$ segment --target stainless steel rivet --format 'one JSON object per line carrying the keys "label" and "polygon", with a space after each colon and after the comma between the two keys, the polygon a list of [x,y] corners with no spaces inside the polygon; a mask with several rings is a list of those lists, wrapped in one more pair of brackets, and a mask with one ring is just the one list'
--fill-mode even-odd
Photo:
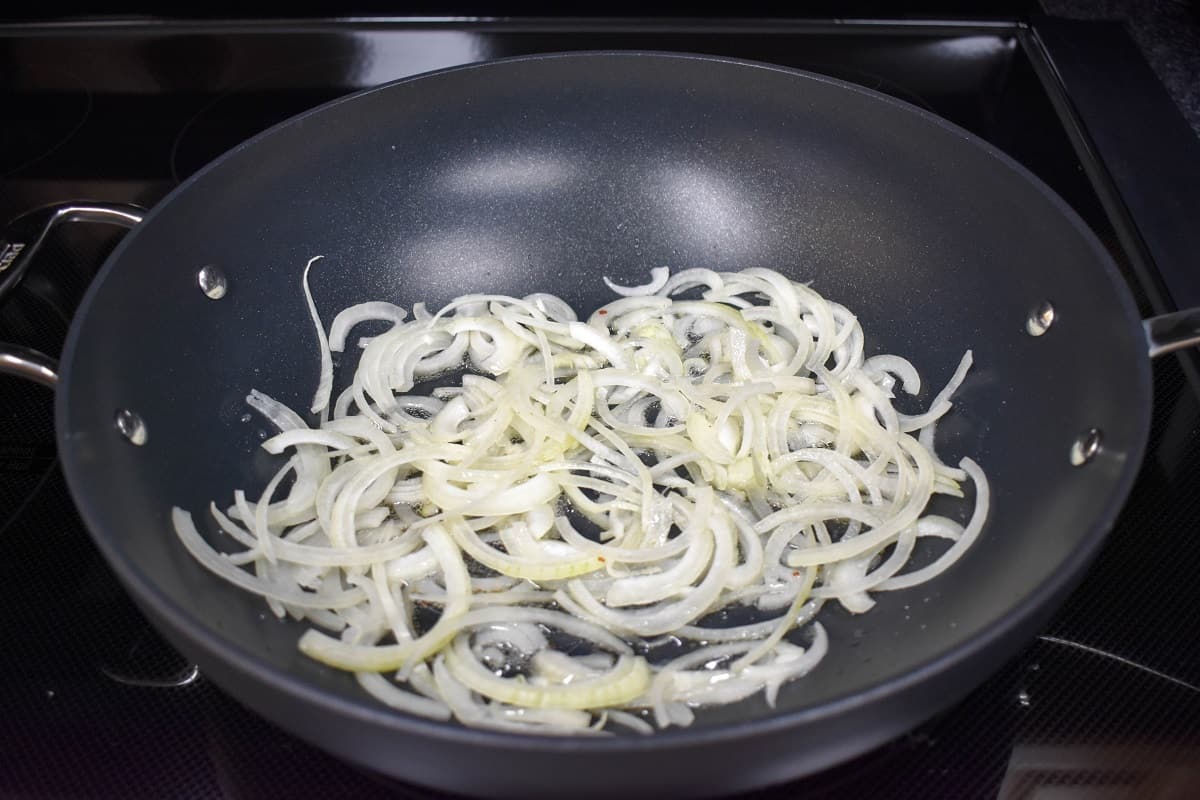
{"label": "stainless steel rivet", "polygon": [[115,425],[118,431],[130,442],[135,445],[140,446],[146,443],[148,436],[146,425],[140,416],[134,412],[127,409],[120,409],[115,416]]}
{"label": "stainless steel rivet", "polygon": [[202,268],[198,274],[198,283],[201,289],[208,298],[218,300],[225,296],[228,284],[224,274],[217,266],[209,265]]}
{"label": "stainless steel rivet", "polygon": [[1056,312],[1052,304],[1048,301],[1044,301],[1030,311],[1026,321],[1026,329],[1028,334],[1036,337],[1045,334],[1055,321]]}
{"label": "stainless steel rivet", "polygon": [[1070,463],[1075,466],[1080,466],[1089,462],[1096,456],[1100,449],[1103,437],[1102,431],[1096,428],[1090,428],[1079,436],[1072,445],[1070,451]]}

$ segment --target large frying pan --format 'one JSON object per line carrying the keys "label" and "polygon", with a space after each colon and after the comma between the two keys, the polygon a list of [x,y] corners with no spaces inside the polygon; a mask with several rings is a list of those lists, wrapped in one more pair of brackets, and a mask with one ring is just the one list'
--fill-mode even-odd
{"label": "large frying pan", "polygon": [[[790,779],[867,750],[937,712],[980,682],[1035,633],[1082,574],[1123,504],[1144,451],[1151,404],[1148,346],[1141,321],[1110,258],[1077,216],[1033,176],[987,144],[925,112],[867,90],[812,74],[712,57],[609,53],[542,56],[468,66],[405,80],[328,104],[260,135],[217,160],[157,205],[111,255],[80,307],[63,354],[56,409],[59,452],[74,499],[103,554],[152,624],[230,695],[297,735],[352,762],[410,781],[459,792],[508,795],[718,794]],[[653,266],[780,269],[858,312],[871,350],[907,354],[932,384],[945,382],[965,348],[974,348],[976,366],[938,437],[948,459],[970,454],[986,469],[994,488],[991,517],[973,552],[931,584],[887,596],[865,617],[826,610],[832,652],[818,670],[785,688],[775,711],[757,699],[702,715],[693,728],[597,741],[513,736],[411,718],[382,708],[359,691],[351,679],[304,658],[295,650],[298,628],[276,621],[257,600],[213,578],[188,557],[169,528],[171,505],[197,509],[241,486],[261,487],[274,466],[258,449],[260,427],[243,421],[245,394],[254,387],[301,409],[317,381],[316,345],[298,282],[303,263],[317,253],[327,257],[313,285],[322,310],[371,299],[438,304],[466,291],[558,293],[583,311],[608,296],[600,276],[637,284]],[[224,273],[228,291],[216,302],[200,291],[196,275],[208,265]],[[135,214],[85,205],[54,216],[134,222]],[[10,275],[25,269],[37,232],[5,248]],[[51,381],[50,366],[18,352],[6,366]],[[1052,325],[1039,337],[1027,332],[1029,314],[1046,303],[1038,318]]]}

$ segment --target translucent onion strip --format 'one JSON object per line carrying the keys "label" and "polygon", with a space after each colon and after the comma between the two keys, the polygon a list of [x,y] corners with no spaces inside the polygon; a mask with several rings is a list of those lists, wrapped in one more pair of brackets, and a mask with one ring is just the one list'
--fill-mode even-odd
{"label": "translucent onion strip", "polygon": [[[351,673],[365,694],[400,713],[508,732],[594,736],[692,724],[697,708],[734,703],[759,693],[773,706],[784,687],[817,667],[834,642],[819,621],[827,602],[865,614],[886,594],[931,581],[962,559],[984,533],[991,495],[984,472],[968,457],[951,469],[933,452],[936,422],[950,412],[973,363],[970,350],[921,413],[899,413],[891,403],[898,390],[921,399],[923,380],[915,365],[901,356],[876,352],[852,311],[775,271],[652,270],[647,284],[625,287],[605,281],[618,298],[584,317],[555,295],[463,295],[432,313],[415,297],[375,300],[343,308],[325,330],[308,279],[317,257],[305,265],[300,285],[318,340],[320,371],[309,418],[253,389],[246,400],[277,432],[261,444],[273,463],[258,496],[232,487],[232,506],[211,505],[202,533],[186,510],[173,509],[172,522],[183,547],[209,572],[264,599],[276,615],[308,625],[297,645],[306,656]],[[352,330],[362,323],[388,324],[386,332],[360,339],[353,377],[334,397],[332,352],[345,353]],[[926,557],[925,537],[947,540],[939,554]],[[930,514],[935,495],[958,511]]]}

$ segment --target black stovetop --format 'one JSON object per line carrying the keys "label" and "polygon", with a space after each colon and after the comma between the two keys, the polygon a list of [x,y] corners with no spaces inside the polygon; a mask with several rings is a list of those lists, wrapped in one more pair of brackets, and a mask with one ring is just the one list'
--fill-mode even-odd
{"label": "black stovetop", "polygon": [[[828,23],[548,20],[504,21],[317,21],[292,23],[106,23],[0,26],[0,221],[48,202],[79,198],[151,204],[217,154],[277,121],[338,95],[407,75],[465,62],[538,51],[619,48],[727,54],[810,69],[867,85],[938,113],[1005,149],[1062,194],[1111,249],[1146,315],[1188,296],[1190,272],[1155,263],[1155,256],[1197,235],[1145,209],[1180,207],[1172,180],[1200,168],[1200,148],[1169,147],[1179,122],[1119,29],[1044,19],[1027,23]],[[1149,453],[1127,508],[1088,577],[1044,633],[963,702],[912,732],[848,764],[756,797],[1186,797],[1200,792],[1200,543],[1195,533],[1200,515],[1200,413],[1193,363],[1185,356],[1155,363],[1155,412]],[[0,795],[28,797],[256,797],[269,796],[424,797],[428,793],[361,773],[288,736],[227,698],[155,636],[97,554],[71,503],[55,459],[50,392],[0,377]],[[0,338],[58,352],[74,305],[117,234],[71,225],[56,235],[25,286],[0,308]],[[1175,167],[1158,176],[1139,169],[1139,155]],[[1137,125],[1120,113],[1137,102]],[[1102,76],[1106,70],[1124,77],[1120,87]]]}

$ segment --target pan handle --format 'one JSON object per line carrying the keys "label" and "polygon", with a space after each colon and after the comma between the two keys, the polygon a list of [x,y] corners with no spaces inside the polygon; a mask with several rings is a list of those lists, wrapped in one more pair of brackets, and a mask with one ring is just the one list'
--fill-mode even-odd
{"label": "pan handle", "polygon": [[0,342],[0,374],[6,374],[24,378],[52,389],[56,387],[58,380],[56,360],[38,351],[15,344]]}
{"label": "pan handle", "polygon": [[[40,207],[24,214],[11,221],[0,239],[0,304],[4,301],[19,284],[33,263],[35,257],[50,234],[62,222],[99,222],[131,228],[142,220],[146,210],[134,205],[110,203],[67,202]],[[16,344],[0,342],[0,374],[15,375],[54,389],[57,383],[57,361],[38,351]]]}
{"label": "pan handle", "polygon": [[1148,318],[1142,322],[1147,342],[1149,355],[1153,358],[1185,348],[1200,345],[1200,308],[1193,308]]}
{"label": "pan handle", "polygon": [[100,222],[131,228],[142,220],[146,210],[129,204],[68,202],[36,208],[12,220],[5,229],[0,244],[0,303],[4,300],[21,281],[50,233],[62,222]]}

